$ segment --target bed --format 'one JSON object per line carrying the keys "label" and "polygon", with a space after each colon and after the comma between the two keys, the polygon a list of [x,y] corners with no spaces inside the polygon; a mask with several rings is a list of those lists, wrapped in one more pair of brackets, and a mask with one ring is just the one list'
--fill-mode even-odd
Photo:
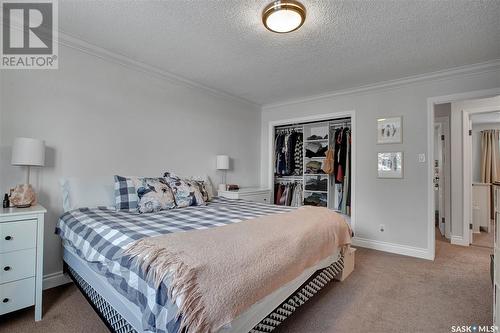
{"label": "bed", "polygon": [[[142,214],[116,211],[113,207],[79,208],[70,210],[62,215],[57,225],[56,232],[63,240],[65,269],[112,332],[148,332],[171,333],[179,331],[178,305],[166,296],[166,281],[157,288],[148,283],[138,267],[133,267],[119,255],[121,249],[130,243],[145,237],[177,232],[218,227],[270,214],[290,212],[294,208],[221,198],[215,198],[208,205],[163,211],[150,214]],[[239,332],[270,332],[334,278],[343,269],[343,260],[340,248],[328,257],[302,272],[302,274],[251,306],[228,325],[220,329],[220,333]]]}

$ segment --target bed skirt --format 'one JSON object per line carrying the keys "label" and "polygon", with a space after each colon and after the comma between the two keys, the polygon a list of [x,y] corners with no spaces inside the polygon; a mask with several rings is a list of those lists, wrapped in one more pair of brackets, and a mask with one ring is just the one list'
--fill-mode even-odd
{"label": "bed skirt", "polygon": [[[338,260],[327,267],[317,271],[301,286],[280,305],[250,331],[252,333],[266,333],[271,332],[275,329],[285,320],[289,317],[300,307],[321,290],[343,270],[344,264],[342,255]],[[65,263],[65,269],[87,300],[109,329],[111,332],[122,333],[137,333],[137,331],[89,284],[73,269],[69,265]]]}

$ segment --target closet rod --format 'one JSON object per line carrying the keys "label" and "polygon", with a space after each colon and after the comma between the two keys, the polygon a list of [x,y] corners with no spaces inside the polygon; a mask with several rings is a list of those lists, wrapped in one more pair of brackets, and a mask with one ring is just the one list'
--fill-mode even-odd
{"label": "closet rod", "polygon": [[303,126],[301,125],[295,124],[297,125],[291,125],[277,126],[276,125],[275,130],[279,130],[296,129],[303,129]]}
{"label": "closet rod", "polygon": [[300,128],[305,125],[320,123],[326,123],[338,121],[342,122],[347,120],[350,124],[351,118],[352,117],[342,117],[340,118],[336,118],[321,120],[310,121],[301,123],[296,123],[284,125],[275,126],[275,129],[285,129],[289,127],[300,127]]}

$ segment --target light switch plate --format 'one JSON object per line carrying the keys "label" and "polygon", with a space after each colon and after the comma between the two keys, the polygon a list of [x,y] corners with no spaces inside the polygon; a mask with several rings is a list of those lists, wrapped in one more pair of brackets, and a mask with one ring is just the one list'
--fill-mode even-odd
{"label": "light switch plate", "polygon": [[418,154],[418,161],[421,163],[425,163],[426,158],[425,157],[425,153],[422,153]]}

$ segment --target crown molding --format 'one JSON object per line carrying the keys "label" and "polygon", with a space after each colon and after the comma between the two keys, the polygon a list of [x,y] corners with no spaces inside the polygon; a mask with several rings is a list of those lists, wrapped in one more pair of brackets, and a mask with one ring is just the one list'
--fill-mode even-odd
{"label": "crown molding", "polygon": [[451,68],[449,69],[422,74],[392,80],[384,81],[372,84],[360,86],[358,87],[332,91],[327,93],[289,100],[286,100],[282,102],[272,103],[262,105],[262,110],[285,106],[309,102],[340,96],[379,90],[386,89],[397,88],[409,84],[424,82],[428,81],[448,79],[454,76],[461,75],[473,75],[491,71],[496,71],[500,70],[500,59],[495,59],[495,60],[469,65]]}
{"label": "crown molding", "polygon": [[179,84],[189,88],[193,88],[211,95],[246,104],[260,109],[262,105],[246,99],[208,86],[188,79],[170,72],[134,59],[124,55],[105,49],[63,32],[59,30],[58,35],[58,44],[81,52],[122,66],[126,68],[144,73],[161,80],[167,81],[174,84]]}

